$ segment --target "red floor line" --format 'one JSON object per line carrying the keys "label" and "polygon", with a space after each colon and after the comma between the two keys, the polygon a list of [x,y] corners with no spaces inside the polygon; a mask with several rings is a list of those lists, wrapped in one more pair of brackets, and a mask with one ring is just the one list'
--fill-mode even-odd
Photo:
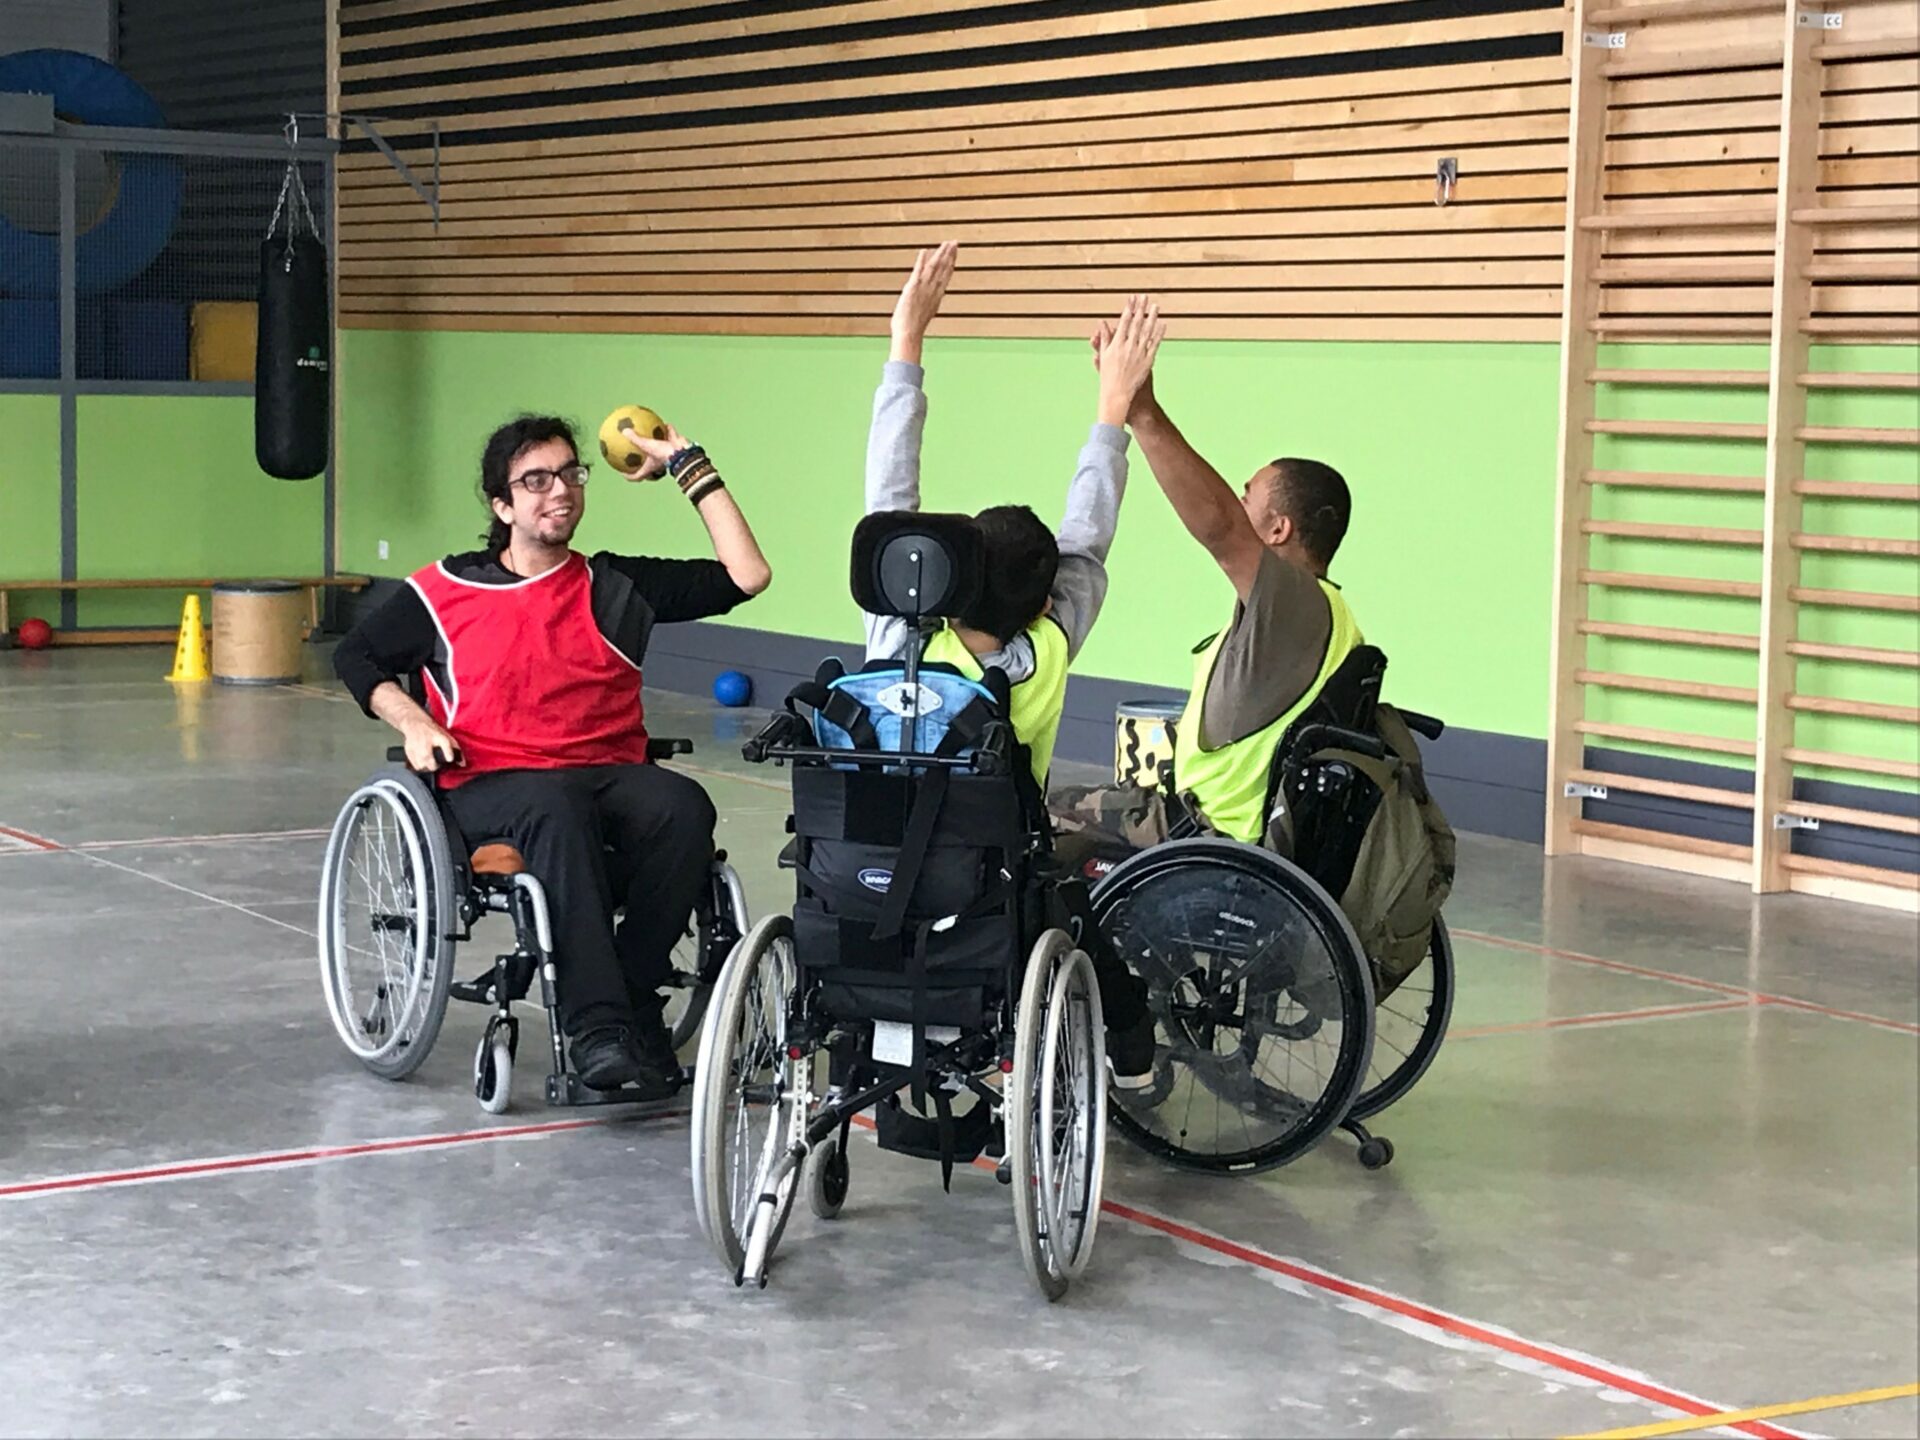
{"label": "red floor line", "polygon": [[[1538,1344],[1352,1281],[1118,1201],[1102,1199],[1102,1213],[1165,1234],[1250,1265],[1292,1278],[1308,1286],[1365,1304],[1619,1390],[1664,1407],[1693,1415],[1724,1414],[1728,1408],[1630,1375],[1581,1356]],[[1755,1423],[1730,1427],[1766,1440],[1799,1440],[1798,1432]],[[981,1157],[973,1162],[974,1167],[992,1174],[997,1163]],[[877,1127],[865,1113],[853,1117],[855,1124],[869,1131]]]}
{"label": "red floor line", "polygon": [[[1725,1407],[1668,1388],[1552,1346],[1532,1342],[1271,1253],[1120,1202],[1108,1200],[1101,1204],[1105,1213],[1268,1272],[1281,1275],[1327,1293],[1341,1296],[1441,1331],[1627,1393],[1660,1406],[1697,1416],[1725,1413]],[[1765,1440],[1786,1440],[1796,1434],[1757,1421],[1730,1427]]]}
{"label": "red floor line", "polygon": [[1755,1008],[1756,1002],[1740,999],[1728,999],[1669,1006],[1609,1012],[1599,1012],[1508,1024],[1450,1029],[1446,1038],[1452,1040],[1605,1024],[1617,1024],[1738,1009]]}
{"label": "red floor line", "polygon": [[[1526,1340],[1117,1201],[1102,1200],[1102,1212],[1318,1289],[1633,1395],[1686,1415],[1722,1414],[1727,1407],[1681,1393],[1558,1349]],[[624,1120],[682,1118],[690,1112],[676,1110],[550,1121],[379,1141],[266,1152],[0,1185],[0,1199],[103,1189],[267,1168],[313,1164],[373,1155],[470,1145],[600,1127]],[[1732,1427],[1763,1440],[1798,1440],[1794,1432],[1754,1422]],[[872,1121],[862,1114],[855,1121],[870,1129]],[[976,1161],[983,1168],[993,1170],[992,1162]]]}
{"label": "red floor line", "polygon": [[1920,1035],[1920,1025],[1902,1022],[1861,1012],[1854,1012],[1825,1006],[1795,998],[1759,993],[1756,998],[1761,1005],[1798,1010],[1835,1018],[1853,1021],[1908,1034]]}
{"label": "red floor line", "polygon": [[43,851],[58,851],[65,848],[58,843],[33,833],[0,824],[0,836],[17,840],[35,849]]}
{"label": "red floor line", "polygon": [[690,1111],[672,1110],[576,1118],[350,1144],[264,1152],[44,1179],[0,1186],[0,1199],[5,1199],[119,1187],[257,1169],[318,1163],[371,1155],[474,1144],[598,1127],[633,1119],[683,1118]]}
{"label": "red floor line", "polygon": [[1451,930],[1454,936],[1508,949],[1532,953],[1726,995],[1742,997],[1752,1003],[1781,1006],[1884,1028],[1900,1033],[1920,1035],[1920,1025],[1862,1012],[1843,1010],[1792,997],[1782,996],[1659,969],[1470,930]]}

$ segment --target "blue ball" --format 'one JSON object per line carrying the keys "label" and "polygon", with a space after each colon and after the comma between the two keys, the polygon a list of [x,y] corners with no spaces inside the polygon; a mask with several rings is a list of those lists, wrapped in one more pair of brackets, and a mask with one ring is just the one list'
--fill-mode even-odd
{"label": "blue ball", "polygon": [[723,706],[736,707],[747,705],[751,697],[752,685],[749,677],[738,671],[730,670],[718,674],[713,685],[714,699]]}

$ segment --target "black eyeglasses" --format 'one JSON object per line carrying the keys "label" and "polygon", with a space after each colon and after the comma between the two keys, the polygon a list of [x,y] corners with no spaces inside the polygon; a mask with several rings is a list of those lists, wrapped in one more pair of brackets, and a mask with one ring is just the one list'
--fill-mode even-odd
{"label": "black eyeglasses", "polygon": [[590,467],[584,464],[576,463],[557,470],[539,468],[530,470],[511,480],[509,484],[523,487],[529,494],[540,495],[550,490],[555,480],[562,481],[571,488],[579,489],[587,483],[590,473]]}

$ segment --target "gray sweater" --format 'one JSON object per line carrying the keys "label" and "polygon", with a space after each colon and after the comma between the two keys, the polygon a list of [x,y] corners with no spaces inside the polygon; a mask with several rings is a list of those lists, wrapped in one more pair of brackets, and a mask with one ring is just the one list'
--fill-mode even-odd
{"label": "gray sweater", "polygon": [[[1104,600],[1108,584],[1105,562],[1114,536],[1127,475],[1128,435],[1123,428],[1096,423],[1080,453],[1068,493],[1065,516],[1057,534],[1061,559],[1051,592],[1051,617],[1061,625],[1068,641],[1070,657],[1077,655],[1091,631]],[[866,512],[919,509],[921,444],[927,409],[922,366],[889,360],[875,395],[866,466]],[[902,657],[913,637],[909,625],[897,618],[866,614],[866,653],[868,660]],[[983,666],[999,665],[1014,684],[1029,678],[1035,666],[1031,642],[1021,635],[1003,650],[976,657]]]}

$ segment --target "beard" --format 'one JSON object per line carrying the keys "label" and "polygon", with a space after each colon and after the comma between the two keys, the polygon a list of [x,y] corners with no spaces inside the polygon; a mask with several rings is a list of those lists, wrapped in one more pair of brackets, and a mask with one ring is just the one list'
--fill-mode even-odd
{"label": "beard", "polygon": [[576,510],[564,518],[537,518],[531,528],[533,537],[543,546],[559,547],[568,545],[577,529],[582,517],[581,511]]}

